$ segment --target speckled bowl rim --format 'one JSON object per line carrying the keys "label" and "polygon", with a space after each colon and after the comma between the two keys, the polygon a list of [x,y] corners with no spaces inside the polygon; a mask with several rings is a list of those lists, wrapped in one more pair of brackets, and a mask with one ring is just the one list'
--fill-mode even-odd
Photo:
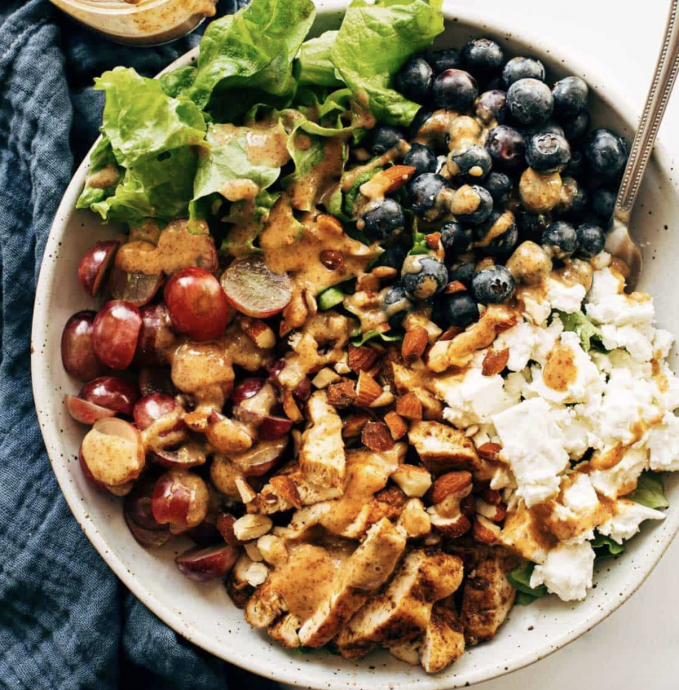
{"label": "speckled bowl rim", "polygon": [[[87,506],[77,496],[75,487],[69,480],[71,465],[62,463],[58,452],[60,433],[58,426],[44,411],[51,396],[55,394],[49,385],[49,371],[46,354],[38,347],[32,347],[33,391],[41,429],[50,460],[62,491],[77,521],[97,551],[126,586],[165,623],[187,639],[213,654],[250,671],[291,685],[342,690],[358,687],[352,673],[339,674],[328,667],[311,663],[304,669],[290,665],[276,668],[273,662],[260,660],[233,647],[219,645],[200,629],[196,629],[162,603],[151,588],[129,571],[121,557],[111,548],[88,513]],[[371,681],[373,688],[407,688],[414,685],[421,690],[444,690],[483,682],[525,667],[547,656],[583,635],[614,612],[642,585],[669,546],[679,527],[679,511],[668,511],[661,533],[657,533],[644,556],[643,566],[630,571],[624,588],[576,626],[546,639],[538,649],[527,652],[518,650],[512,658],[490,659],[488,665],[453,678],[442,675],[414,679],[405,673],[403,683],[379,682],[379,670]],[[597,68],[594,55],[589,62],[571,58],[549,45],[545,38],[524,30],[518,23],[498,25],[485,13],[446,0],[443,10],[447,22],[457,21],[482,33],[486,29],[530,45],[537,55],[546,54],[546,59],[567,65],[573,73],[584,75],[598,85],[597,94],[606,105],[620,116],[631,131],[642,105],[641,101],[631,108],[624,97],[627,91],[611,70]],[[56,255],[88,170],[89,156],[78,168],[61,201],[46,245],[44,256]],[[43,261],[38,282],[32,329],[32,343],[45,342],[49,314],[39,306],[49,301],[49,287],[59,269],[58,262]],[[671,180],[672,157],[658,144],[654,153],[654,160],[663,178]],[[347,7],[347,0],[317,0],[317,15],[337,15]],[[166,71],[189,64],[198,52],[194,48],[167,67]]]}

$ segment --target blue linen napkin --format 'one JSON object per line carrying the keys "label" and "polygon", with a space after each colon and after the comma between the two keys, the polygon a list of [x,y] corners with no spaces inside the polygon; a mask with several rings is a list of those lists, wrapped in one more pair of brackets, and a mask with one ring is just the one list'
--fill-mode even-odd
{"label": "blue linen napkin", "polygon": [[[93,77],[119,64],[133,67],[150,77],[197,43],[197,34],[157,49],[116,46],[72,23],[46,0],[3,0],[0,4],[0,574],[0,687],[39,690],[66,690],[127,688],[209,690],[273,688],[272,684],[230,666],[196,648],[169,629],[124,588],[85,537],[64,500],[50,466],[38,426],[31,391],[30,368],[30,330],[35,287],[44,247],[57,206],[74,169],[97,135],[101,116],[102,94],[91,89]],[[220,0],[221,14],[235,11],[237,0]]]}

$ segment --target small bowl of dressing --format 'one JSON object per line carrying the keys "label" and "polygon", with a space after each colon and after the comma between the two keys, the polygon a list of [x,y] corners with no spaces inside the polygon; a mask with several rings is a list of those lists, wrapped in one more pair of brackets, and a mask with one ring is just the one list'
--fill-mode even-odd
{"label": "small bowl of dressing", "polygon": [[205,18],[215,16],[217,0],[52,0],[50,1],[78,22],[104,35],[113,41],[120,43],[144,46],[159,45],[173,41],[195,30]]}

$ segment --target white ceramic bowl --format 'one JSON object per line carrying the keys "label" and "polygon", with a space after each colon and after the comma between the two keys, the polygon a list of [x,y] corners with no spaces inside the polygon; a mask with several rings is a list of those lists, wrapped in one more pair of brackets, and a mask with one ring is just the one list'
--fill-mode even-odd
{"label": "white ceramic bowl", "polygon": [[[359,662],[345,661],[322,651],[306,655],[286,651],[273,643],[262,633],[252,630],[228,598],[221,583],[198,584],[184,578],[171,562],[179,548],[174,542],[159,550],[145,551],[132,538],[123,521],[120,500],[93,490],[79,470],[76,455],[85,430],[68,416],[62,401],[64,393],[76,393],[80,384],[63,372],[60,356],[60,333],[71,313],[95,306],[79,287],[76,271],[80,256],[96,241],[114,235],[116,228],[101,225],[93,213],[74,210],[87,170],[87,161],[80,166],[64,196],[47,243],[37,290],[33,328],[33,386],[38,415],[53,468],[73,514],[97,550],[130,590],[172,628],[207,651],[258,674],[290,684],[314,688],[373,688],[441,690],[483,681],[530,664],[576,639],[614,611],[641,585],[668,546],[679,525],[679,476],[666,479],[666,486],[672,505],[664,522],[644,529],[643,534],[631,542],[623,559],[605,562],[596,575],[597,586],[583,603],[565,604],[550,596],[529,607],[516,607],[495,640],[466,652],[456,664],[439,675],[428,678],[422,670],[396,661],[386,653],[374,654]],[[669,159],[659,150],[650,166],[632,219],[636,236],[644,245],[645,266],[640,287],[654,294],[659,322],[676,333],[674,295],[676,282],[674,257],[679,253],[679,234],[666,231],[679,224],[679,193],[671,180]],[[592,90],[591,105],[595,123],[608,125],[630,138],[634,113],[642,104],[627,104],[608,77],[602,77],[594,64],[581,64],[551,47],[521,31],[521,39],[469,9],[446,5],[447,30],[436,44],[460,47],[469,37],[485,35],[497,38],[510,54],[534,54],[544,61],[554,78],[570,72],[585,77]],[[316,33],[339,25],[345,3],[339,0],[319,1]],[[186,65],[196,57],[194,51],[180,58],[171,68]]]}

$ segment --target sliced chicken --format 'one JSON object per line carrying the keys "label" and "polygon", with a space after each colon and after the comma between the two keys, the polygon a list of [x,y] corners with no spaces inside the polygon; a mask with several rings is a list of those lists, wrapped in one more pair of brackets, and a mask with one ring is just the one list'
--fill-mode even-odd
{"label": "sliced chicken", "polygon": [[443,553],[436,549],[415,550],[408,554],[393,579],[382,593],[375,596],[359,611],[339,633],[335,641],[340,654],[346,658],[361,658],[376,645],[389,646],[417,638],[426,628],[430,621],[432,606],[437,601],[451,595],[459,586],[462,580],[462,562],[459,558]]}
{"label": "sliced chicken", "polygon": [[501,543],[513,552],[526,559],[538,563],[544,563],[548,553],[556,544],[556,539],[538,520],[532,509],[527,508],[523,500],[507,514],[499,539]]}
{"label": "sliced chicken", "polygon": [[464,628],[451,602],[450,606],[442,603],[434,605],[429,623],[425,631],[419,652],[421,665],[427,673],[438,673],[454,662],[464,653],[465,645]]}
{"label": "sliced chicken", "polygon": [[425,419],[431,419],[438,420],[442,419],[443,407],[442,403],[438,400],[434,394],[427,389],[429,373],[425,370],[419,371],[415,371],[411,368],[406,367],[397,362],[391,362],[391,368],[395,387],[399,394],[404,395],[408,393],[414,393],[420,401],[422,405],[423,412]]}
{"label": "sliced chicken", "polygon": [[405,548],[406,542],[405,535],[391,524],[388,519],[383,518],[368,531],[365,540],[342,566],[338,573],[332,594],[322,602],[311,617],[304,623],[298,635],[303,645],[320,648],[334,637],[340,629],[366,601],[370,593],[376,590],[389,578]]}
{"label": "sliced chicken", "polygon": [[408,435],[409,441],[415,448],[423,464],[434,476],[453,470],[467,470],[475,474],[483,470],[485,463],[478,456],[471,440],[466,437],[464,432],[442,423],[434,421],[416,421],[411,425]]}
{"label": "sliced chicken", "polygon": [[270,637],[287,648],[297,648],[301,645],[298,632],[302,622],[295,615],[288,613],[281,617],[268,627],[268,633]]}

